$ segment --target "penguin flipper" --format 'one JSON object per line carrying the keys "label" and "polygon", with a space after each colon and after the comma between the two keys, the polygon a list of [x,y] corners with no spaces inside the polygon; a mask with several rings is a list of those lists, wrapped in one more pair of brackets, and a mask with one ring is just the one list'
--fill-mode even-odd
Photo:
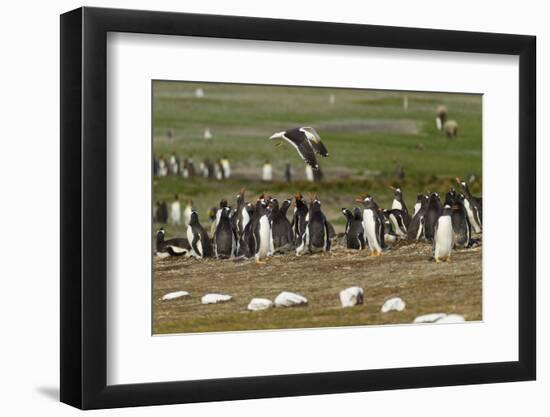
{"label": "penguin flipper", "polygon": [[200,234],[195,234],[191,243],[192,248],[195,253],[200,257],[202,257],[202,252],[200,251],[198,246],[198,242],[200,242]]}

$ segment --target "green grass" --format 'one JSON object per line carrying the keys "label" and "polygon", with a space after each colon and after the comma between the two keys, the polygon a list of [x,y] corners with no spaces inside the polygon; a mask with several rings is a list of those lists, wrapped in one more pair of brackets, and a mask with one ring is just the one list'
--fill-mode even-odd
{"label": "green grass", "polygon": [[[176,193],[184,200],[192,199],[202,219],[206,223],[206,212],[223,198],[233,201],[235,193],[243,186],[247,187],[249,200],[264,190],[280,198],[288,197],[299,191],[303,193],[317,193],[332,223],[342,224],[340,210],[341,206],[353,206],[355,196],[369,191],[382,206],[390,203],[392,195],[387,186],[398,185],[403,189],[409,206],[413,205],[417,193],[433,189],[443,194],[453,182],[454,177],[475,174],[479,180],[471,186],[474,193],[481,193],[482,155],[482,120],[480,95],[408,92],[409,110],[403,110],[403,92],[341,89],[264,86],[155,81],[153,92],[153,116],[154,154],[167,156],[175,151],[180,158],[192,157],[196,165],[207,157],[213,160],[226,156],[230,159],[235,178],[222,183],[196,178],[192,180],[171,177],[154,179],[154,199],[171,201]],[[301,125],[310,125],[317,128],[330,153],[330,157],[319,160],[327,181],[320,184],[298,182],[289,185],[281,181],[285,163],[291,163],[295,172],[303,178],[304,163],[287,143],[275,148],[274,142],[267,139],[272,133]],[[449,118],[459,122],[459,137],[449,141],[435,128],[435,107],[443,103],[449,108]],[[270,160],[274,168],[275,183],[266,184],[259,181],[261,166],[265,160]],[[398,183],[392,178],[397,162],[405,169],[405,182]],[[212,131],[213,139],[205,142],[202,135],[207,127]],[[205,98],[197,99],[193,94],[198,86],[204,90]],[[166,137],[168,129],[174,129],[174,139],[170,143]],[[329,104],[329,94],[335,94],[336,105]],[[183,229],[173,229],[168,232],[183,233]],[[397,128],[388,132],[387,125]]]}

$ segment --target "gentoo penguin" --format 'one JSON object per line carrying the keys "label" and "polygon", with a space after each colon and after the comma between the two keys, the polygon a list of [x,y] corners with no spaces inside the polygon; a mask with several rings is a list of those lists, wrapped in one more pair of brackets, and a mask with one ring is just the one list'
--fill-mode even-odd
{"label": "gentoo penguin", "polygon": [[[417,195],[417,202],[415,205],[415,212],[407,229],[407,235],[410,240],[420,240],[421,238],[425,238],[425,223],[429,200],[429,196],[421,194]],[[419,206],[417,209],[417,204]]]}
{"label": "gentoo penguin", "polygon": [[300,246],[302,242],[302,238],[305,232],[306,219],[308,212],[308,208],[306,204],[303,199],[303,197],[299,192],[295,196],[295,203],[294,214],[291,226],[292,226],[294,233],[294,238],[296,246]]}
{"label": "gentoo penguin", "polygon": [[390,221],[393,231],[398,238],[403,239],[407,238],[407,227],[405,224],[405,217],[406,213],[404,210],[396,209],[389,210],[384,210],[384,213]]}
{"label": "gentoo penguin", "polygon": [[300,245],[296,250],[296,254],[300,255],[307,252],[325,252],[330,251],[331,243],[329,236],[328,224],[325,216],[321,210],[321,202],[315,197],[310,204],[309,210],[306,216],[305,231]]}
{"label": "gentoo penguin", "polygon": [[241,237],[245,227],[249,220],[248,214],[245,208],[245,198],[244,196],[245,190],[243,187],[236,196],[236,208],[231,217],[231,221],[239,239]]}
{"label": "gentoo penguin", "polygon": [[432,192],[429,197],[428,204],[425,217],[424,226],[424,233],[425,237],[428,241],[432,241],[434,237],[435,230],[435,226],[441,210],[441,204],[439,196],[437,192]]}
{"label": "gentoo penguin", "polygon": [[[249,258],[253,256],[255,248],[255,244],[252,225],[255,220],[256,212],[256,206],[250,203],[246,203],[242,210],[243,210],[243,220],[243,230],[239,238],[238,245],[238,250],[237,255]],[[258,202],[255,204],[258,205]]]}
{"label": "gentoo penguin", "polygon": [[305,168],[305,172],[306,180],[309,182],[314,182],[315,180],[313,169],[310,165],[306,165]]}
{"label": "gentoo penguin", "polygon": [[214,248],[215,256],[220,259],[226,259],[234,256],[237,248],[237,237],[233,226],[230,219],[231,208],[227,206],[219,210],[220,215],[214,235]]}
{"label": "gentoo penguin", "polygon": [[216,212],[215,217],[213,222],[211,225],[210,232],[213,236],[218,225],[221,215],[223,209],[229,206],[227,200],[223,199],[219,202],[219,207],[216,209],[215,214]]}
{"label": "gentoo penguin", "polygon": [[444,124],[443,129],[447,138],[451,139],[457,137],[458,133],[458,123],[454,120],[449,120]]}
{"label": "gentoo penguin", "polygon": [[364,206],[363,215],[363,223],[365,238],[370,250],[370,254],[373,256],[380,256],[385,247],[384,234],[384,228],[383,217],[378,206],[371,196],[367,194],[363,197],[356,200],[357,202],[361,202]]}
{"label": "gentoo penguin", "polygon": [[231,175],[231,168],[229,158],[228,160],[227,156],[223,156],[223,157],[220,161],[223,171],[224,178],[228,179]]}
{"label": "gentoo penguin", "polygon": [[441,131],[447,119],[447,110],[446,106],[442,105],[441,105],[436,108],[436,125],[437,129]]}
{"label": "gentoo penguin", "polygon": [[384,228],[384,242],[386,243],[390,243],[395,242],[398,238],[398,237],[393,230],[393,227],[391,222],[385,211],[384,210],[381,212],[382,216],[382,220]]}
{"label": "gentoo penguin", "polygon": [[285,169],[284,174],[286,183],[287,182],[292,182],[293,175],[293,171],[291,166],[288,162],[286,165],[285,163]]}
{"label": "gentoo penguin", "polygon": [[178,194],[175,195],[175,199],[176,200],[171,203],[170,213],[170,217],[171,223],[178,226],[181,225],[181,207]]}
{"label": "gentoo penguin", "polygon": [[319,154],[323,157],[327,157],[328,153],[327,149],[322,142],[320,136],[313,127],[297,127],[281,132],[274,133],[269,139],[281,139],[286,141],[293,146],[304,161],[314,169],[318,169],[319,167],[315,154]]}
{"label": "gentoo penguin", "polygon": [[455,194],[455,195],[452,207],[452,223],[454,235],[455,247],[468,247],[471,243],[471,227],[464,204],[465,198],[463,194]]}
{"label": "gentoo penguin", "polygon": [[187,238],[191,246],[192,255],[196,258],[199,259],[208,257],[212,257],[213,253],[210,239],[207,233],[200,223],[199,220],[198,215],[196,211],[192,211],[189,224],[187,228]]}
{"label": "gentoo penguin", "polygon": [[273,253],[285,253],[293,249],[293,234],[290,222],[288,220],[280,207],[277,199],[274,198],[270,200],[271,215],[270,213],[271,226],[271,230],[273,242]]}
{"label": "gentoo penguin", "polygon": [[426,196],[423,194],[418,194],[417,197],[417,199],[415,203],[413,208],[413,212],[412,216],[414,217],[419,210],[420,210],[422,203],[424,200]]}
{"label": "gentoo penguin", "polygon": [[437,220],[435,226],[433,249],[433,258],[437,263],[443,260],[449,262],[450,260],[452,249],[454,245],[454,234],[452,224],[452,207],[448,205],[445,205],[442,210],[440,215]]}
{"label": "gentoo penguin", "polygon": [[266,160],[262,168],[262,181],[269,182],[271,182],[273,177],[272,170],[272,166],[270,162],[271,161]]}
{"label": "gentoo penguin", "polygon": [[256,263],[262,263],[261,259],[269,257],[273,254],[273,238],[271,230],[271,223],[269,218],[270,214],[265,200],[262,196],[258,201],[259,204],[256,205],[255,214],[253,221],[251,221],[253,233],[254,245],[254,255]]}
{"label": "gentoo penguin", "polygon": [[363,221],[361,209],[356,207],[353,213],[348,208],[342,208],[342,212],[346,218],[347,221],[345,231],[345,235],[346,247],[349,249],[354,249],[361,250],[365,248]]}
{"label": "gentoo penguin", "polygon": [[156,238],[156,247],[157,255],[161,256],[166,253],[172,256],[191,256],[191,247],[188,240],[184,238],[176,238],[165,240],[165,232],[164,227],[158,230]]}
{"label": "gentoo penguin", "polygon": [[286,217],[287,216],[287,212],[292,203],[292,201],[289,197],[288,199],[285,199],[282,204],[280,209],[282,214]]}
{"label": "gentoo penguin", "polygon": [[394,192],[394,197],[392,203],[391,209],[395,209],[402,210],[408,212],[408,210],[405,203],[403,198],[403,194],[400,188],[395,188],[390,186],[390,187]]}
{"label": "gentoo penguin", "polygon": [[467,184],[465,181],[460,181],[457,177],[456,180],[459,184],[464,195],[464,206],[468,215],[468,218],[473,229],[475,233],[481,233],[482,229],[482,199],[474,197],[471,193]]}

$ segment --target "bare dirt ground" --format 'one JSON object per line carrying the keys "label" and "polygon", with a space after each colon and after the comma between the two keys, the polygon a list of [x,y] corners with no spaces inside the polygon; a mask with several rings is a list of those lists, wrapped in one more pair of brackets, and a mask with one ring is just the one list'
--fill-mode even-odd
{"label": "bare dirt ground", "polygon": [[[454,251],[451,263],[437,263],[430,261],[431,245],[424,243],[411,243],[401,242],[379,257],[368,257],[366,251],[349,251],[338,244],[331,253],[301,256],[289,255],[272,257],[262,266],[251,261],[215,260],[198,260],[183,258],[154,259],[153,328],[154,334],[223,331],[346,326],[359,325],[411,323],[417,315],[439,312],[461,314],[468,320],[482,320],[482,246]],[[308,306],[291,308],[276,308],[255,312],[247,311],[248,302],[255,297],[274,299],[282,291],[293,291],[308,298]],[[364,304],[351,308],[340,308],[339,291],[350,286],[361,286],[365,292]],[[385,300],[396,296],[401,297],[406,302],[406,309],[401,312],[380,313],[380,309]],[[199,300],[206,293],[219,293],[233,295],[233,301],[212,305],[202,305]],[[164,294],[179,290],[189,291],[190,296],[169,301],[160,301]]]}

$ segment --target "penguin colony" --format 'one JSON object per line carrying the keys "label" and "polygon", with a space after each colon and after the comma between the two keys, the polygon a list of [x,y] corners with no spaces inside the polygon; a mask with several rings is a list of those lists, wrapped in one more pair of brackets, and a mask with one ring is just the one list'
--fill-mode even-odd
{"label": "penguin colony", "polygon": [[[210,235],[201,224],[197,211],[192,208],[185,238],[165,239],[165,229],[158,230],[156,247],[158,256],[186,256],[198,259],[208,258],[229,259],[253,259],[258,263],[264,263],[270,256],[293,254],[297,256],[330,251],[334,242],[340,241],[348,250],[367,251],[370,256],[381,256],[393,241],[415,241],[426,242],[432,245],[432,258],[435,262],[450,261],[453,249],[470,247],[480,242],[472,237],[482,232],[482,199],[472,195],[466,182],[457,178],[459,192],[451,187],[442,200],[437,192],[418,194],[411,214],[408,210],[402,190],[398,188],[392,188],[394,196],[390,209],[382,209],[376,202],[373,196],[365,194],[355,200],[361,207],[342,208],[342,214],[346,220],[345,232],[339,236],[335,236],[334,229],[323,213],[321,200],[315,195],[307,201],[300,193],[281,202],[263,193],[253,202],[246,202],[244,188],[236,195],[234,208],[229,205],[227,200],[222,199],[214,212]],[[293,206],[290,221],[288,211]]]}

